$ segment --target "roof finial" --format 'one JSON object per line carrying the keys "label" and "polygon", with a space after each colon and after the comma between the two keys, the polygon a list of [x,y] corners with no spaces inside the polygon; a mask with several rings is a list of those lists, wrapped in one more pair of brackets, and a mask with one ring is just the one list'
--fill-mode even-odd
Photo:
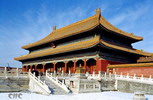
{"label": "roof finial", "polygon": [[56,30],[56,26],[53,26],[53,31],[55,31]]}
{"label": "roof finial", "polygon": [[101,9],[99,8],[98,7],[95,11],[97,15],[101,14]]}

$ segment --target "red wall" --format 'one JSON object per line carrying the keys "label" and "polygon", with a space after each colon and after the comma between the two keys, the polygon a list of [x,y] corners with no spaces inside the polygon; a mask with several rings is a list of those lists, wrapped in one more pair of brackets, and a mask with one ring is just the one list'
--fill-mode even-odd
{"label": "red wall", "polygon": [[97,63],[97,71],[99,71],[106,72],[107,70],[107,65],[109,64],[113,64],[111,65],[116,64],[123,64],[123,62],[118,62],[106,60],[99,60],[98,58]]}
{"label": "red wall", "polygon": [[129,74],[130,75],[134,76],[132,75],[136,74],[136,76],[141,76],[143,74],[144,77],[149,77],[151,74],[153,77],[153,66],[151,67],[136,67],[122,68],[114,68],[116,73],[119,74],[123,73],[121,74],[126,75],[127,75],[128,72]]}

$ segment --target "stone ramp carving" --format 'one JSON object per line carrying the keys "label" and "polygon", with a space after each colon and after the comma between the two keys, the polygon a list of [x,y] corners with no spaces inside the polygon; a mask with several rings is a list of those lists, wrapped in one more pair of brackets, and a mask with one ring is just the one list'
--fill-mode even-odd
{"label": "stone ramp carving", "polygon": [[29,84],[29,90],[33,92],[44,94],[50,95],[49,94],[51,93],[51,91],[47,85],[33,74],[30,72],[29,73],[29,81],[30,79]]}
{"label": "stone ramp carving", "polygon": [[57,95],[62,95],[67,94],[69,93],[65,91],[57,85],[47,78],[48,77],[42,76],[40,79],[45,82],[45,83],[49,88],[50,89],[52,94]]}

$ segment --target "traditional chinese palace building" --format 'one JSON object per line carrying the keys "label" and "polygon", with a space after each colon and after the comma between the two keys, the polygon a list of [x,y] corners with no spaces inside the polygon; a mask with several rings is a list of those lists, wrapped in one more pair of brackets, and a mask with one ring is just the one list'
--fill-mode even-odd
{"label": "traditional chinese palace building", "polygon": [[[106,72],[107,70],[107,65],[137,63],[137,60],[141,57],[148,57],[152,55],[151,53],[144,52],[140,50],[134,49],[131,44],[139,41],[143,40],[143,38],[138,36],[133,35],[135,34],[125,32],[119,29],[112,25],[101,16],[101,12],[100,9],[96,9],[96,14],[88,18],[69,25],[59,29],[53,28],[53,30],[49,35],[42,39],[36,42],[24,46],[21,48],[28,50],[29,54],[25,55],[15,58],[15,60],[22,62],[23,67],[23,71],[28,71],[28,69],[35,69],[41,72],[45,72],[47,70],[51,72],[61,72],[62,70],[66,73],[71,72],[71,73],[75,73],[77,67],[81,66],[85,69],[85,73],[86,72],[92,73],[94,70],[97,74],[98,71]],[[111,66],[110,69],[112,69]]]}

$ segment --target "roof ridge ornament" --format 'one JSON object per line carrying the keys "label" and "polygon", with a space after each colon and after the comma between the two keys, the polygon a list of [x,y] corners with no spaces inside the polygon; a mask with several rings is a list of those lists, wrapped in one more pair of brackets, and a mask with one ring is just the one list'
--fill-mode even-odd
{"label": "roof ridge ornament", "polygon": [[56,26],[53,26],[53,31],[55,31],[56,30]]}
{"label": "roof ridge ornament", "polygon": [[96,14],[97,15],[101,15],[101,10],[102,9],[98,8],[95,10]]}
{"label": "roof ridge ornament", "polygon": [[101,13],[101,9],[99,8],[98,8],[94,11],[96,12],[95,16],[96,15],[98,19],[98,23],[100,24]]}

